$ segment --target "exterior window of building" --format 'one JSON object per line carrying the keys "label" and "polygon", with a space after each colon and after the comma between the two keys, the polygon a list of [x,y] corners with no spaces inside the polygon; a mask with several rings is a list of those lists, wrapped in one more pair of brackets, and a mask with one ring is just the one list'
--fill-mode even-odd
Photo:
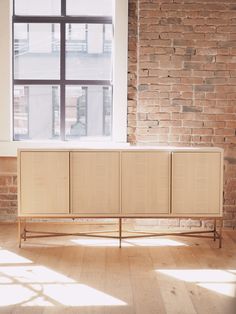
{"label": "exterior window of building", "polygon": [[103,132],[104,136],[108,136],[111,132],[111,126],[112,108],[112,95],[111,90],[107,87],[103,87]]}
{"label": "exterior window of building", "polygon": [[13,75],[14,88],[13,95],[13,132],[14,140],[43,140],[54,139],[58,140],[95,139],[110,139],[112,135],[113,93],[112,75],[113,71],[113,11],[114,0],[40,0],[14,0],[13,25],[14,56]]}

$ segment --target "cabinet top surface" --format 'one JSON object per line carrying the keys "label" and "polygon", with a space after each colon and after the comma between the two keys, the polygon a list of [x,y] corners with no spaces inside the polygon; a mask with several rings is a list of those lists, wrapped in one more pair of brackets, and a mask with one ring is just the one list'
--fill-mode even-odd
{"label": "cabinet top surface", "polygon": [[67,145],[62,147],[58,145],[53,147],[47,146],[43,146],[39,145],[34,147],[27,148],[19,148],[17,152],[30,151],[149,151],[172,152],[223,152],[223,148],[213,147],[184,147],[162,146],[150,146],[142,145],[144,146],[132,145],[126,145],[128,144],[120,145],[88,145],[84,146],[76,145],[71,145]]}

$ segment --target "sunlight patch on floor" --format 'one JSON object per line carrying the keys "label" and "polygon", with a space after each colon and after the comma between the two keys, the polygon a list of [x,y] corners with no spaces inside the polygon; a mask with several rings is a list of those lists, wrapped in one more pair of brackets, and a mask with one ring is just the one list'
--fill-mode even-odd
{"label": "sunlight patch on floor", "polygon": [[182,269],[178,270],[174,269],[156,269],[157,273],[163,274],[185,282],[195,283],[197,286],[202,287],[217,293],[227,296],[232,297],[236,297],[236,271],[234,270],[207,269]]}
{"label": "sunlight patch on floor", "polygon": [[236,297],[236,284],[230,283],[199,283],[198,286],[202,287],[217,293],[227,296],[232,297]]}
{"label": "sunlight patch on floor", "polygon": [[[72,243],[82,246],[86,246],[103,247],[119,247],[119,241],[116,239],[107,239],[99,238],[101,239],[95,238],[76,238],[71,240]],[[122,243],[122,246],[131,246],[131,245],[124,243]]]}
{"label": "sunlight patch on floor", "polygon": [[[170,246],[188,246],[188,245],[182,242],[170,239],[166,239],[164,238],[160,239],[156,238],[138,238],[136,239],[126,239],[122,241],[122,247],[141,246],[155,247]],[[81,238],[79,239],[72,239],[71,241],[76,244],[83,246],[108,247],[118,247],[120,242],[116,239],[103,239],[85,238]]]}
{"label": "sunlight patch on floor", "polygon": [[24,302],[24,304],[22,304],[22,306],[27,307],[27,306],[31,307],[35,306],[39,307],[37,306],[48,307],[54,307],[55,305],[54,303],[49,301],[44,298],[46,297],[39,297],[35,296],[28,301],[29,302]]}
{"label": "sunlight patch on floor", "polygon": [[0,265],[3,264],[14,264],[31,263],[33,262],[28,259],[14,253],[4,249],[0,249]]}
{"label": "sunlight patch on floor", "polygon": [[129,239],[127,240],[128,242],[133,244],[133,245],[157,247],[159,246],[163,247],[164,246],[171,246],[169,247],[176,246],[188,246],[188,245],[182,242],[166,238],[141,238],[139,239]]}
{"label": "sunlight patch on floor", "polygon": [[28,266],[14,266],[0,267],[0,306],[18,305],[25,306],[56,306],[60,305],[71,306],[125,306],[127,304],[121,300],[87,285],[76,281],[62,274],[42,266],[26,265]]}
{"label": "sunlight patch on floor", "polygon": [[30,289],[20,284],[2,285],[2,282],[0,285],[0,297],[1,295],[0,302],[0,307],[24,303],[25,301],[29,300],[34,297],[35,297],[35,292]]}
{"label": "sunlight patch on floor", "polygon": [[17,281],[21,283],[33,283],[31,282],[40,283],[45,283],[43,284],[59,282],[60,283],[72,283],[75,281],[70,278],[43,266],[17,266],[13,267],[7,266],[9,267],[0,267],[0,274],[4,275]]}
{"label": "sunlight patch on floor", "polygon": [[68,306],[124,306],[127,304],[122,301],[105,293],[93,288],[86,285],[77,283],[71,284],[58,284],[54,284],[44,285],[44,294],[61,304]]}

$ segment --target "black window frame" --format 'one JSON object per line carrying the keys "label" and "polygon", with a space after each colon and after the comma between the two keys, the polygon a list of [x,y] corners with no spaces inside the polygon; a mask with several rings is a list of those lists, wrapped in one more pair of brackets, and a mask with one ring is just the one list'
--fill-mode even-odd
{"label": "black window frame", "polygon": [[[68,15],[66,13],[66,4],[67,0],[61,0],[61,16],[53,15],[38,16],[34,15],[33,16],[29,15],[15,15],[15,0],[13,0],[12,35],[12,48],[13,52],[12,57],[12,68],[13,86],[12,90],[13,108],[13,131],[14,129],[14,89],[15,85],[46,85],[59,86],[60,90],[60,140],[66,141],[66,93],[66,86],[71,85],[87,86],[92,85],[107,86],[111,87],[112,99],[113,97],[113,85],[112,80],[86,80],[70,79],[66,79],[66,24],[74,24],[72,23],[81,24],[111,24],[113,28],[113,21],[112,16],[82,16],[78,15],[74,16]],[[60,24],[60,79],[14,79],[14,25],[17,23],[45,23]],[[13,140],[15,141],[19,140],[14,137],[14,131],[13,133]]]}

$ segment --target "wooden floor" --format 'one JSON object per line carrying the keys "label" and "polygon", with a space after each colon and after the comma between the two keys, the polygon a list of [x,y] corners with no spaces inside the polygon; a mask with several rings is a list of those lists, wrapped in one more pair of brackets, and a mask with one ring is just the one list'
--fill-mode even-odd
{"label": "wooden floor", "polygon": [[[23,242],[23,247],[19,249],[17,243],[17,227],[13,224],[0,224],[0,313],[29,313],[33,314],[42,313],[133,314],[186,314],[198,313],[203,314],[236,314],[236,231],[223,231],[223,248],[218,250],[218,243],[208,239],[189,238],[173,236],[169,237],[147,238],[123,241],[123,247],[119,249],[117,240],[72,237],[33,239]],[[64,226],[55,227],[63,231]]]}

